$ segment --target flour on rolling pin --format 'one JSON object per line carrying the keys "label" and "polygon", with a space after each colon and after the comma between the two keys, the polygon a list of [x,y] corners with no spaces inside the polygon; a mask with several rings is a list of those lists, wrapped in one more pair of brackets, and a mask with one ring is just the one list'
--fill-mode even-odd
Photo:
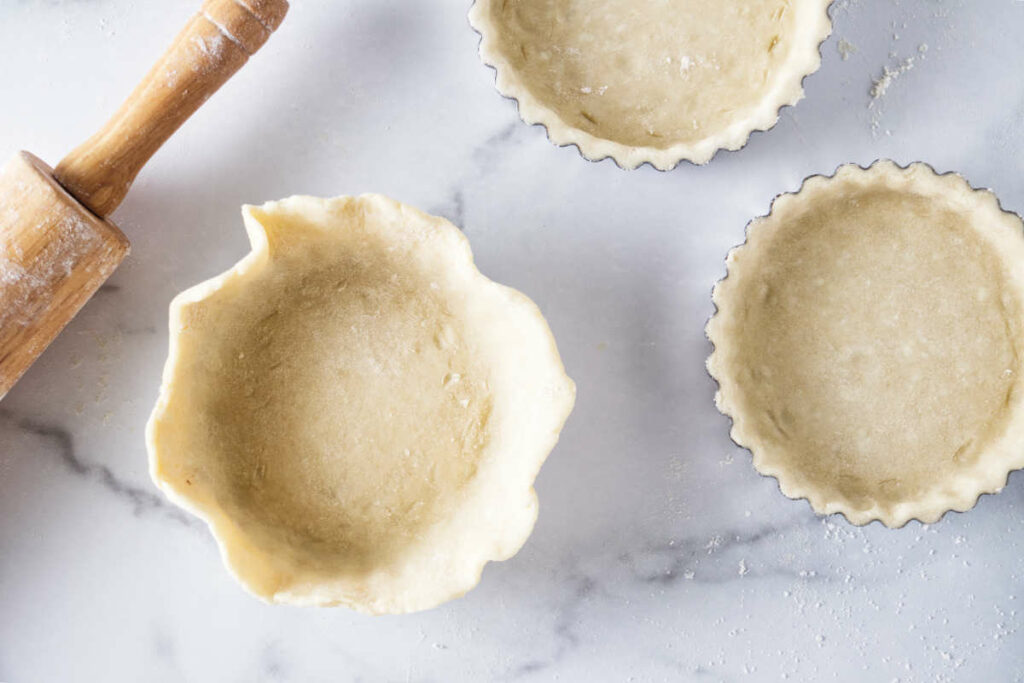
{"label": "flour on rolling pin", "polygon": [[[222,33],[208,35],[194,35],[190,41],[204,58],[191,60],[191,71],[198,72],[212,69],[224,58],[226,46],[228,41]],[[179,72],[177,68],[167,70],[164,82],[165,87],[172,90],[179,87]]]}
{"label": "flour on rolling pin", "polygon": [[217,58],[223,52],[225,39],[223,35],[216,35],[214,36],[197,36],[192,40],[199,48],[202,53],[208,57],[213,58]]}
{"label": "flour on rolling pin", "polygon": [[18,375],[16,359],[39,353],[50,339],[37,333],[42,330],[64,327],[45,314],[56,307],[77,311],[120,262],[129,247],[125,238],[113,225],[82,209],[52,177],[52,170],[32,155],[23,152],[15,156],[0,172],[0,234],[0,347],[12,350],[0,355],[0,386],[6,385],[11,375]]}
{"label": "flour on rolling pin", "polygon": [[287,0],[205,0],[199,13],[195,14],[123,105],[99,131],[65,157],[54,170],[26,151],[17,155],[0,173],[0,399],[120,263],[128,251],[128,241],[115,225],[106,220],[120,204],[142,166],[185,120],[259,49],[284,18],[288,8]]}
{"label": "flour on rolling pin", "polygon": [[[24,239],[22,235],[0,232],[0,281],[5,287],[5,305],[0,311],[0,326],[29,324],[34,317],[33,293],[40,289],[52,289],[57,282],[70,276],[75,265],[102,244],[102,237],[78,214],[66,212],[55,221],[48,219],[44,228],[52,232],[52,238],[45,241]],[[40,186],[19,182],[13,195],[0,198],[0,225],[20,224],[19,206],[38,199],[29,196],[33,193],[39,194]]]}

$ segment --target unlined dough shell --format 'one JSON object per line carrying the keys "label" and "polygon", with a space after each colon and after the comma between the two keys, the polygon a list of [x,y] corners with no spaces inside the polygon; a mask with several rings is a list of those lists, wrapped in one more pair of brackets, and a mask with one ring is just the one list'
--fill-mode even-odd
{"label": "unlined dough shell", "polygon": [[521,293],[488,280],[475,269],[467,240],[453,225],[381,196],[328,199],[297,197],[242,209],[253,251],[228,272],[179,295],[171,305],[171,346],[160,397],[147,431],[152,477],[171,499],[208,521],[229,569],[248,590],[269,601],[305,605],[342,605],[372,613],[397,613],[425,609],[463,594],[477,583],[485,562],[509,558],[522,546],[536,521],[537,503],[532,484],[574,403],[574,385],[565,374],[551,334],[538,308]]}
{"label": "unlined dough shell", "polygon": [[469,14],[470,24],[481,34],[480,58],[495,69],[498,92],[517,100],[523,121],[543,124],[555,145],[576,144],[586,159],[613,158],[621,167],[632,168],[647,162],[664,171],[684,159],[699,164],[709,161],[718,149],[739,149],[753,131],[774,127],[780,107],[794,104],[803,96],[802,79],[820,66],[819,46],[832,30],[827,10],[831,0],[476,0]]}
{"label": "unlined dough shell", "polygon": [[840,512],[857,525],[877,519],[894,528],[913,518],[932,523],[948,510],[969,510],[981,494],[1001,490],[1010,471],[1024,466],[1024,398],[1021,355],[1024,342],[1024,228],[1018,216],[1001,210],[992,192],[974,190],[958,174],[939,175],[920,162],[904,169],[887,160],[865,169],[852,165],[840,167],[834,177],[812,176],[797,193],[779,196],[768,215],[749,224],[747,242],[729,253],[728,276],[714,288],[715,313],[706,330],[715,348],[707,367],[720,386],[716,399],[720,411],[733,418],[732,439],[751,450],[757,470],[777,478],[784,495],[806,499],[821,514]]}

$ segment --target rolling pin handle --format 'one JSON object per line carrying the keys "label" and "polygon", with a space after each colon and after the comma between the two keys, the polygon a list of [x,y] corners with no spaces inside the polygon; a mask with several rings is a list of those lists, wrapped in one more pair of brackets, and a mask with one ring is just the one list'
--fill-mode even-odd
{"label": "rolling pin handle", "polygon": [[188,23],[169,48],[105,126],[61,161],[54,172],[58,182],[98,217],[106,218],[117,208],[140,170],[165,141],[232,75],[260,48],[282,21],[288,9],[287,0],[206,0],[201,9]]}
{"label": "rolling pin handle", "polygon": [[104,128],[67,156],[54,171],[32,154],[20,153],[0,171],[0,400],[121,262],[130,248],[127,239],[106,217],[118,207],[142,166],[191,114],[258,50],[282,21],[288,9],[287,0],[208,0]]}

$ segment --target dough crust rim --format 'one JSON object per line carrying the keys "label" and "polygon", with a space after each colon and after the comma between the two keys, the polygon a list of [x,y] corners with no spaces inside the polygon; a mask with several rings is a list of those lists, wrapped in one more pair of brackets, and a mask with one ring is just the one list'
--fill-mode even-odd
{"label": "dough crust rim", "polygon": [[[507,560],[518,552],[531,534],[538,515],[538,499],[532,483],[556,442],[575,402],[575,385],[565,372],[551,331],[537,305],[521,292],[490,280],[476,269],[467,237],[451,223],[381,195],[366,194],[355,197],[320,198],[295,196],[257,206],[243,205],[242,214],[252,250],[225,272],[180,292],[170,303],[170,344],[158,398],[145,430],[151,479],[170,501],[204,521],[215,538],[225,567],[247,592],[266,602],[302,606],[342,606],[368,614],[399,614],[425,610],[464,595],[478,584],[487,562]],[[528,320],[544,357],[537,388],[550,400],[545,418],[523,427],[536,432],[534,452],[499,451],[496,463],[506,458],[521,460],[512,467],[497,468],[492,478],[500,486],[500,473],[513,475],[500,502],[509,509],[462,509],[460,517],[463,524],[471,525],[474,513],[493,535],[479,534],[485,540],[461,555],[453,553],[406,567],[383,567],[364,582],[343,577],[322,582],[310,581],[297,566],[291,575],[284,561],[255,547],[221,506],[200,500],[201,496],[169,477],[165,466],[176,457],[160,444],[160,431],[175,397],[174,387],[182,357],[178,342],[185,306],[206,300],[231,282],[237,283],[266,267],[273,249],[271,237],[254,213],[306,206],[326,206],[341,202],[361,202],[415,223],[418,230],[437,232],[429,237],[447,244],[446,266],[476,290],[483,290],[507,312],[519,309],[515,321]],[[401,582],[421,575],[424,567],[431,568],[430,581],[401,590]],[[381,592],[380,586],[397,585],[400,590]]]}
{"label": "dough crust rim", "polygon": [[802,46],[804,50],[789,59],[790,71],[778,79],[784,85],[776,89],[774,96],[762,99],[749,117],[737,121],[722,131],[695,142],[680,142],[665,148],[629,145],[593,135],[565,122],[560,115],[533,95],[517,71],[502,54],[495,37],[502,29],[489,15],[488,10],[497,0],[475,0],[468,13],[469,25],[480,37],[478,52],[483,63],[495,71],[495,86],[500,94],[516,103],[519,116],[526,124],[543,126],[550,141],[558,147],[575,146],[584,159],[595,162],[610,158],[623,170],[632,170],[646,163],[661,171],[671,170],[685,160],[697,166],[707,164],[719,150],[735,151],[744,148],[753,132],[770,130],[776,125],[783,107],[796,105],[804,97],[803,80],[818,70],[821,64],[821,47],[831,34],[832,27],[828,12],[833,0],[812,0],[822,5],[813,24],[806,29],[815,39]]}

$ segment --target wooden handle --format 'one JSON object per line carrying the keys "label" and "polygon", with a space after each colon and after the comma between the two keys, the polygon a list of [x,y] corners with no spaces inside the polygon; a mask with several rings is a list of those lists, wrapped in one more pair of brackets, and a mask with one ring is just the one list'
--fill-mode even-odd
{"label": "wooden handle", "polygon": [[20,153],[0,171],[0,400],[127,255],[129,245],[123,234],[105,218],[119,205],[139,170],[168,137],[262,45],[282,21],[288,8],[287,0],[208,0],[177,37],[172,45],[105,127],[62,161],[55,172],[31,154]]}
{"label": "wooden handle", "polygon": [[139,171],[160,146],[232,75],[260,48],[282,21],[288,9],[287,0],[206,0],[200,12],[193,17],[161,58],[115,114],[100,131],[64,158],[55,169],[55,177],[75,197],[101,218],[109,216],[121,202]]}

